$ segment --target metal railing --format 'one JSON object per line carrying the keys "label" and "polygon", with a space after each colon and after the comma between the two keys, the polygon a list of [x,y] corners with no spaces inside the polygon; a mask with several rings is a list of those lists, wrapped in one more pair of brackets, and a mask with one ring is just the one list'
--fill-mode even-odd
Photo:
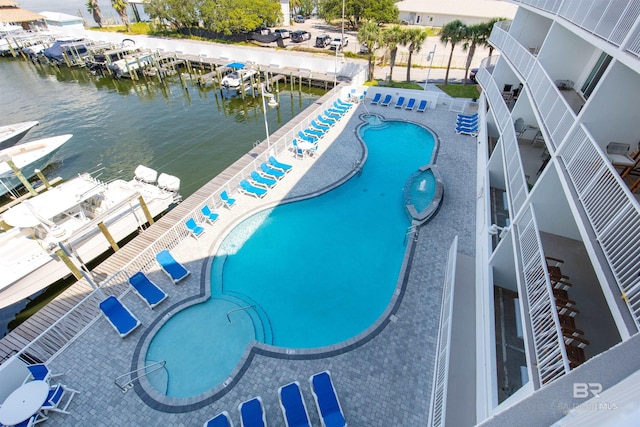
{"label": "metal railing", "polygon": [[498,126],[501,130],[501,138],[505,171],[506,175],[507,197],[510,212],[515,217],[520,210],[524,206],[528,193],[528,189],[522,163],[514,126],[512,118],[499,89],[491,74],[484,68],[482,67],[478,70],[477,77],[489,102]]}
{"label": "metal railing", "polygon": [[[135,370],[119,376],[114,380],[115,385],[119,387],[122,392],[125,393],[130,389],[133,388],[133,381],[137,380],[152,373],[164,368],[166,364],[166,361],[160,361],[151,363]],[[133,374],[136,374],[141,371],[145,371],[141,374],[137,375],[129,380],[126,384],[121,384],[120,381],[125,378]],[[146,370],[152,368],[152,369],[148,371]]]}
{"label": "metal railing", "polygon": [[[522,1],[514,0],[515,3],[526,4],[558,16],[590,33],[599,37],[617,47],[622,46],[636,26],[640,13],[640,2],[636,1],[597,0],[529,0]],[[626,43],[625,50],[640,57],[640,33],[637,34]]]}
{"label": "metal railing", "polygon": [[458,236],[456,235],[450,247],[448,257],[443,286],[443,290],[439,330],[436,351],[428,426],[444,426],[446,419],[447,389],[449,371],[452,313],[453,315],[453,304],[455,284],[455,274],[457,259]]}
{"label": "metal railing", "polygon": [[187,219],[192,217],[200,222],[204,222],[204,217],[200,209],[206,204],[215,207],[221,206],[220,192],[225,191],[231,192],[238,187],[240,181],[245,178],[273,153],[282,153],[290,148],[292,139],[296,136],[298,130],[306,128],[310,122],[326,109],[330,107],[337,98],[341,96],[342,90],[338,89],[325,102],[275,142],[264,152],[258,155],[252,162],[231,178],[216,191],[177,221],[165,232],[135,257],[128,262],[118,271],[104,281],[96,291],[83,279],[72,286],[86,287],[88,295],[82,300],[18,352],[19,355],[23,354],[34,357],[44,362],[49,361],[55,357],[75,339],[98,319],[99,310],[98,305],[104,298],[105,292],[113,295],[120,296],[129,291],[128,278],[138,271],[147,271],[156,266],[155,255],[163,249],[173,249],[183,240],[190,236],[190,232],[185,223]]}
{"label": "metal railing", "polygon": [[622,297],[633,317],[636,327],[640,328],[640,277],[637,272],[640,261],[640,209],[632,194],[602,150],[595,142],[586,128],[582,124],[571,136],[563,147],[559,157],[564,165],[594,233],[621,292]]}
{"label": "metal railing", "polygon": [[520,266],[524,283],[524,297],[525,310],[530,314],[524,317],[529,323],[531,329],[536,360],[533,365],[536,367],[541,385],[545,385],[569,372],[570,368],[551,284],[533,208],[529,206],[523,213],[522,217],[515,226],[518,245]]}

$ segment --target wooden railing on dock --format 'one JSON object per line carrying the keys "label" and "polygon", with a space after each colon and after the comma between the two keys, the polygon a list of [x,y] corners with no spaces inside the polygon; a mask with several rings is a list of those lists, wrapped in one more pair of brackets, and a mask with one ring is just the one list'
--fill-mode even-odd
{"label": "wooden railing on dock", "polygon": [[191,234],[185,225],[185,219],[192,217],[200,222],[205,222],[200,209],[206,204],[216,208],[221,207],[220,193],[225,190],[231,192],[238,187],[240,181],[248,177],[252,171],[257,169],[260,163],[267,160],[271,152],[280,153],[289,149],[294,136],[334,102],[341,93],[339,85],[270,136],[271,146],[267,146],[266,140],[247,153],[119,250],[92,270],[93,277],[100,285],[100,290],[96,291],[84,280],[76,282],[52,301],[0,340],[0,363],[15,354],[19,354],[30,360],[45,362],[54,357],[96,320],[99,313],[98,304],[108,294],[119,296],[128,291],[127,278],[138,271],[148,271],[155,266],[155,255],[163,249],[172,249]]}

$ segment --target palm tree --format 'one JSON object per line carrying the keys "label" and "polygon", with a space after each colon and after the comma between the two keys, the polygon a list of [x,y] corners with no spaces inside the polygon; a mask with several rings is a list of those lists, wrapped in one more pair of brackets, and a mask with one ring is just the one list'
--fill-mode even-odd
{"label": "palm tree", "polygon": [[368,58],[369,80],[372,80],[374,75],[375,59],[375,51],[377,46],[381,40],[381,33],[380,28],[375,22],[367,22],[361,26],[357,34],[358,42],[362,45],[366,45],[368,52]]}
{"label": "palm tree", "polygon": [[[466,61],[465,66],[465,72],[463,81],[463,85],[466,85],[467,81],[467,77],[470,66],[474,56],[477,45],[481,44],[488,36],[486,33],[487,23],[481,23],[467,27],[467,35],[463,45],[463,50],[468,52]],[[490,35],[490,29],[489,32]]]}
{"label": "palm tree", "polygon": [[102,28],[102,15],[101,10],[98,4],[98,0],[87,0],[86,7],[87,7],[87,11],[91,12],[94,20],[97,23],[98,27]]}
{"label": "palm tree", "polygon": [[498,18],[493,18],[485,23],[483,24],[486,26],[483,31],[484,35],[483,40],[478,43],[480,46],[485,47],[489,49],[489,56],[491,56],[494,48],[489,42],[489,38],[493,28],[496,23],[500,21],[507,20],[507,18],[501,17],[496,17]]}
{"label": "palm tree", "polygon": [[392,81],[392,74],[395,63],[398,47],[399,45],[404,44],[403,42],[405,37],[404,30],[400,26],[396,25],[391,28],[383,30],[382,34],[382,38],[384,46],[388,48],[389,54],[389,62],[390,66],[389,83]]}
{"label": "palm tree", "polygon": [[408,53],[407,74],[406,81],[410,83],[410,73],[413,53],[419,52],[421,48],[427,37],[427,33],[423,28],[413,28],[406,29],[406,39],[408,46]]}
{"label": "palm tree", "polygon": [[125,26],[128,33],[130,30],[130,25],[127,13],[128,0],[111,0],[112,8],[117,12]]}
{"label": "palm tree", "polygon": [[467,30],[467,26],[463,22],[459,20],[455,20],[448,23],[443,26],[441,32],[440,39],[444,44],[451,43],[451,50],[446,72],[445,77],[445,85],[448,84],[448,78],[454,49],[457,43],[463,41],[466,37]]}

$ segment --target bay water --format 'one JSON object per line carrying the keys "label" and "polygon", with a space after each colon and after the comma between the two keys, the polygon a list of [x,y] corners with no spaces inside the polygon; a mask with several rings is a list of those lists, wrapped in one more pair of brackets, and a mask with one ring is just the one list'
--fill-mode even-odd
{"label": "bay water", "polygon": [[[99,170],[100,179],[106,181],[117,178],[131,179],[135,168],[140,164],[181,178],[181,195],[186,198],[252,148],[254,143],[265,139],[266,133],[261,98],[225,99],[214,87],[201,89],[185,76],[183,85],[177,75],[162,83],[157,80],[121,80],[93,75],[83,68],[54,67],[12,58],[0,58],[0,126],[18,122],[36,120],[41,123],[29,132],[23,142],[68,133],[74,136],[56,152],[49,167],[43,171],[48,178],[58,177],[68,179],[80,173]],[[281,84],[278,108],[265,112],[271,134],[324,94],[323,90],[311,88],[291,91]],[[26,302],[0,311],[0,336],[4,335],[15,314],[26,306]],[[51,295],[45,295],[44,300],[50,299]]]}

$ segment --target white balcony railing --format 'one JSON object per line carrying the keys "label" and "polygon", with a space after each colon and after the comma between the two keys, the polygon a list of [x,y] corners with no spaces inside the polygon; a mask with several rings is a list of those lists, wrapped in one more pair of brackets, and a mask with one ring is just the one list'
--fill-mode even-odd
{"label": "white balcony railing", "polygon": [[513,122],[511,116],[496,82],[489,73],[486,68],[480,67],[476,77],[481,85],[490,105],[498,126],[501,131],[501,137],[506,176],[507,196],[510,211],[515,217],[525,203],[528,193],[527,185]]}
{"label": "white balcony railing", "polygon": [[569,361],[566,352],[563,336],[547,268],[539,231],[532,206],[528,206],[519,221],[514,226],[519,247],[519,261],[524,283],[525,308],[529,315],[524,317],[529,324],[532,335],[536,360],[534,364],[537,370],[542,387],[570,371]]}
{"label": "white balcony railing", "polygon": [[[620,47],[633,31],[640,16],[640,2],[636,1],[602,0],[526,0],[522,1],[514,0],[515,3],[522,3],[545,11],[558,16],[590,33],[603,39],[615,46]],[[630,38],[625,47],[626,51],[640,57],[640,31],[635,36]]]}
{"label": "white balcony railing", "polygon": [[447,388],[449,369],[452,315],[453,309],[453,302],[455,279],[455,273],[457,257],[458,237],[456,235],[450,247],[444,281],[439,329],[436,350],[436,356],[428,426],[444,426],[446,418]]}
{"label": "white balcony railing", "polygon": [[584,126],[580,126],[570,137],[559,156],[564,165],[594,233],[620,290],[622,297],[633,317],[636,327],[640,328],[640,277],[637,270],[640,265],[640,210],[631,193],[605,155]]}

